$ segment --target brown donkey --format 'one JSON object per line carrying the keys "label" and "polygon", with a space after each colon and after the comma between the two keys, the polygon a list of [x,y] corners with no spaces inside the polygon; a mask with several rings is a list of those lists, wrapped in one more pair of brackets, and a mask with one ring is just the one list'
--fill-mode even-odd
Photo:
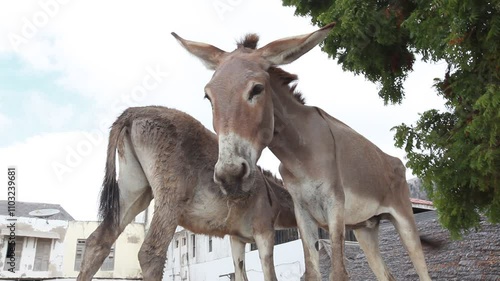
{"label": "brown donkey", "polygon": [[219,137],[219,157],[215,168],[214,179],[227,189],[246,190],[256,170],[256,162],[267,145],[281,162],[280,172],[293,199],[297,221],[303,243],[306,263],[306,280],[320,280],[318,251],[314,248],[318,237],[317,225],[329,230],[333,254],[330,280],[348,280],[344,262],[344,225],[355,229],[355,235],[366,255],[371,268],[379,280],[394,280],[380,254],[378,243],[378,223],[381,218],[390,219],[397,229],[421,280],[430,280],[412,210],[405,174],[405,168],[400,160],[386,154],[368,140],[340,121],[318,108],[304,105],[301,97],[288,85],[298,77],[280,69],[275,66],[291,63],[322,41],[335,25],[330,24],[312,33],[278,40],[256,49],[258,36],[249,34],[233,52],[226,52],[208,44],[186,40],[173,33],[173,35],[185,49],[202,60],[209,69],[215,70],[211,80],[205,87],[206,96],[211,102],[213,110],[213,126]]}
{"label": "brown donkey", "polygon": [[[247,242],[256,242],[263,269],[265,280],[277,280],[274,269],[273,257],[274,235],[275,228],[288,228],[296,226],[291,196],[271,173],[260,170],[255,175],[253,187],[246,192],[227,192],[213,182],[214,167],[218,153],[217,137],[191,116],[178,110],[161,107],[139,107],[127,109],[114,123],[110,133],[106,166],[106,172],[100,200],[100,215],[104,220],[88,239],[80,273],[77,280],[91,280],[109,253],[112,245],[123,230],[140,212],[147,208],[151,200],[155,197],[155,208],[150,228],[138,255],[144,280],[161,280],[168,246],[178,225],[190,230],[195,233],[217,236],[231,235],[231,248],[235,270],[236,280],[247,280],[244,261],[244,249]],[[118,152],[119,169],[118,180],[116,180],[115,153]]]}

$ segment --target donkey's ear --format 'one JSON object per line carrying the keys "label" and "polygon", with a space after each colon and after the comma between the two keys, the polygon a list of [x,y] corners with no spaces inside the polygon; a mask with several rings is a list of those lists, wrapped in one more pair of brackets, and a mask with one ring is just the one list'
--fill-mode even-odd
{"label": "donkey's ear", "polygon": [[226,52],[214,46],[208,44],[186,40],[177,35],[175,32],[170,33],[175,37],[180,44],[190,53],[199,58],[208,69],[215,70],[222,58],[226,53]]}
{"label": "donkey's ear", "polygon": [[335,26],[335,21],[312,33],[276,40],[257,50],[261,56],[271,63],[273,65],[281,65],[290,63],[302,56],[326,38],[331,29]]}

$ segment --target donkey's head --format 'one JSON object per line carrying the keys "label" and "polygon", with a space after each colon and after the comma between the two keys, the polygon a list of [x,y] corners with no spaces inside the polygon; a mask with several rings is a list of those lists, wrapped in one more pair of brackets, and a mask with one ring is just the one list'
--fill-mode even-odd
{"label": "donkey's head", "polygon": [[208,44],[186,40],[173,33],[172,34],[186,50],[200,59],[208,69],[215,70],[214,75],[205,88],[205,97],[211,102],[213,113],[213,126],[218,136],[219,142],[219,154],[214,173],[214,180],[221,185],[223,192],[231,193],[248,192],[252,186],[257,161],[263,149],[272,141],[274,129],[273,92],[268,71],[270,67],[291,63],[314,47],[325,38],[334,25],[332,23],[312,33],[276,40],[261,48],[256,49],[258,37],[254,35],[248,35],[243,42],[239,43],[237,49],[232,52],[227,52]]}

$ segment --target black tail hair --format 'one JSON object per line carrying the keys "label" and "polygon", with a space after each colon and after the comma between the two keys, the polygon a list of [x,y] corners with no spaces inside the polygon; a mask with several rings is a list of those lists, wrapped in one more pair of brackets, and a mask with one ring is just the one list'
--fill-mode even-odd
{"label": "black tail hair", "polygon": [[118,118],[111,128],[107,151],[107,158],[103,183],[100,195],[98,216],[106,224],[110,226],[118,226],[120,219],[120,195],[118,183],[116,179],[116,156],[118,143],[123,127],[124,126],[120,126],[119,121],[124,114]]}

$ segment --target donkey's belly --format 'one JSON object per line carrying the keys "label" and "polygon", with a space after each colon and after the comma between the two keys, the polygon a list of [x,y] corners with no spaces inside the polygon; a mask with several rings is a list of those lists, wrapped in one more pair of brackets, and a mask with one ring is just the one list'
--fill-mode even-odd
{"label": "donkey's belly", "polygon": [[180,216],[181,219],[179,223],[182,226],[196,233],[219,236],[223,236],[227,233],[226,220],[228,213],[227,203],[218,197],[216,192],[212,191],[210,187],[205,186],[195,188],[194,196],[186,203]]}
{"label": "donkey's belly", "polygon": [[253,242],[251,223],[249,218],[242,214],[240,209],[230,204],[216,192],[211,192],[205,187],[197,188],[193,198],[187,205],[181,217],[180,225],[196,233],[222,237],[226,235],[234,235],[239,237],[244,240],[252,240]]}
{"label": "donkey's belly", "polygon": [[350,192],[349,189],[344,189],[345,199],[345,224],[350,225],[355,225],[367,221],[373,217],[378,215],[387,211],[380,205],[380,201],[376,198],[364,197]]}
{"label": "donkey's belly", "polygon": [[[343,204],[336,197],[330,186],[323,182],[315,181],[308,181],[301,184],[295,184],[288,186],[294,201],[298,203],[300,209],[308,213],[316,222],[319,226],[328,227],[328,222],[331,218],[336,216],[335,212],[336,204]],[[347,225],[355,225],[364,222],[377,215],[386,211],[382,210],[378,201],[367,198],[359,197],[355,194],[350,193],[348,189],[344,191],[344,223]]]}

